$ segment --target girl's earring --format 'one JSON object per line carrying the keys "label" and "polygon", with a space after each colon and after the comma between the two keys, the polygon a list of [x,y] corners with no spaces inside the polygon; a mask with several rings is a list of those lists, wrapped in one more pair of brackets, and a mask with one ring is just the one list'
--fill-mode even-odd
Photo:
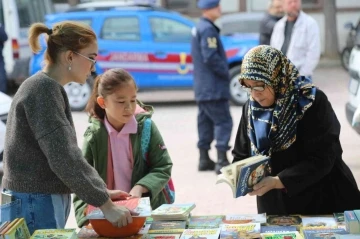
{"label": "girl's earring", "polygon": [[68,70],[71,71],[72,69],[71,65],[69,65]]}

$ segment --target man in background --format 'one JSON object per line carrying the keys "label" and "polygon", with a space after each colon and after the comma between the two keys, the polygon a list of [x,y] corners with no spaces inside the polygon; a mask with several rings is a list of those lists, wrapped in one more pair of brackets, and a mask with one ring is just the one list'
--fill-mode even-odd
{"label": "man in background", "polygon": [[8,38],[3,25],[1,23],[0,26],[0,91],[4,93],[7,93],[7,80],[5,68],[5,64],[3,54],[3,49],[4,45]]}
{"label": "man in background", "polygon": [[[230,112],[229,100],[230,96],[230,80],[226,54],[219,35],[219,28],[215,26],[214,21],[221,16],[220,0],[199,0],[197,5],[202,11],[202,15],[195,28],[192,29],[191,53],[194,66],[194,85],[195,97],[198,107],[198,117],[197,119],[199,140],[197,145],[200,152],[200,159],[198,171],[215,170],[218,175],[221,168],[229,164],[227,157],[227,152],[230,148],[229,143],[233,124]],[[208,154],[211,144],[214,139],[216,139],[217,161],[216,165],[210,158]]]}
{"label": "man in background", "polygon": [[284,15],[283,8],[283,1],[281,0],[270,0],[269,3],[268,11],[260,23],[260,45],[270,45],[270,41],[273,30],[274,27],[277,21],[281,19]]}
{"label": "man in background", "polygon": [[285,0],[283,5],[286,15],[276,23],[272,35],[270,45],[275,48],[282,51],[298,69],[301,75],[312,78],[313,72],[319,62],[321,50],[320,47],[320,36],[318,24],[316,22],[312,17],[302,11],[301,8],[302,3],[301,0]]}

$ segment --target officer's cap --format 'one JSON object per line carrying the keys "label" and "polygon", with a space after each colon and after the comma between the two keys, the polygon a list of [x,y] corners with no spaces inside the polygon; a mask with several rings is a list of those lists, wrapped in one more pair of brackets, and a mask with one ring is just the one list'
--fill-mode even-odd
{"label": "officer's cap", "polygon": [[199,0],[197,4],[198,8],[203,9],[210,9],[214,8],[218,6],[220,2],[220,0]]}

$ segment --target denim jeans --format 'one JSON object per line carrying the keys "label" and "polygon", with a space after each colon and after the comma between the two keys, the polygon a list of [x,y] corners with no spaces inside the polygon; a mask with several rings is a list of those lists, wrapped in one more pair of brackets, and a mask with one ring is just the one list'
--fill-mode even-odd
{"label": "denim jeans", "polygon": [[25,218],[28,227],[31,234],[38,229],[59,229],[64,228],[70,212],[71,204],[71,194],[52,194],[30,193],[21,193],[3,189],[8,193],[12,195],[13,199],[12,203],[5,204],[0,206],[0,214],[1,222],[14,220],[16,218]]}

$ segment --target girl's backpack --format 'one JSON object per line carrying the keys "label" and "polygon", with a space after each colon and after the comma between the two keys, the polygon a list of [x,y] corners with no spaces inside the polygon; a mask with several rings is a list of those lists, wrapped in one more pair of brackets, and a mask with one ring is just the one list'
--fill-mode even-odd
{"label": "girl's backpack", "polygon": [[[149,148],[150,139],[151,135],[151,118],[147,118],[144,123],[141,139],[141,147],[143,158],[149,167],[149,162],[146,155],[147,155]],[[162,191],[165,197],[168,204],[170,204],[174,203],[175,199],[175,191],[173,182],[171,178],[170,178],[168,182],[165,186]]]}

